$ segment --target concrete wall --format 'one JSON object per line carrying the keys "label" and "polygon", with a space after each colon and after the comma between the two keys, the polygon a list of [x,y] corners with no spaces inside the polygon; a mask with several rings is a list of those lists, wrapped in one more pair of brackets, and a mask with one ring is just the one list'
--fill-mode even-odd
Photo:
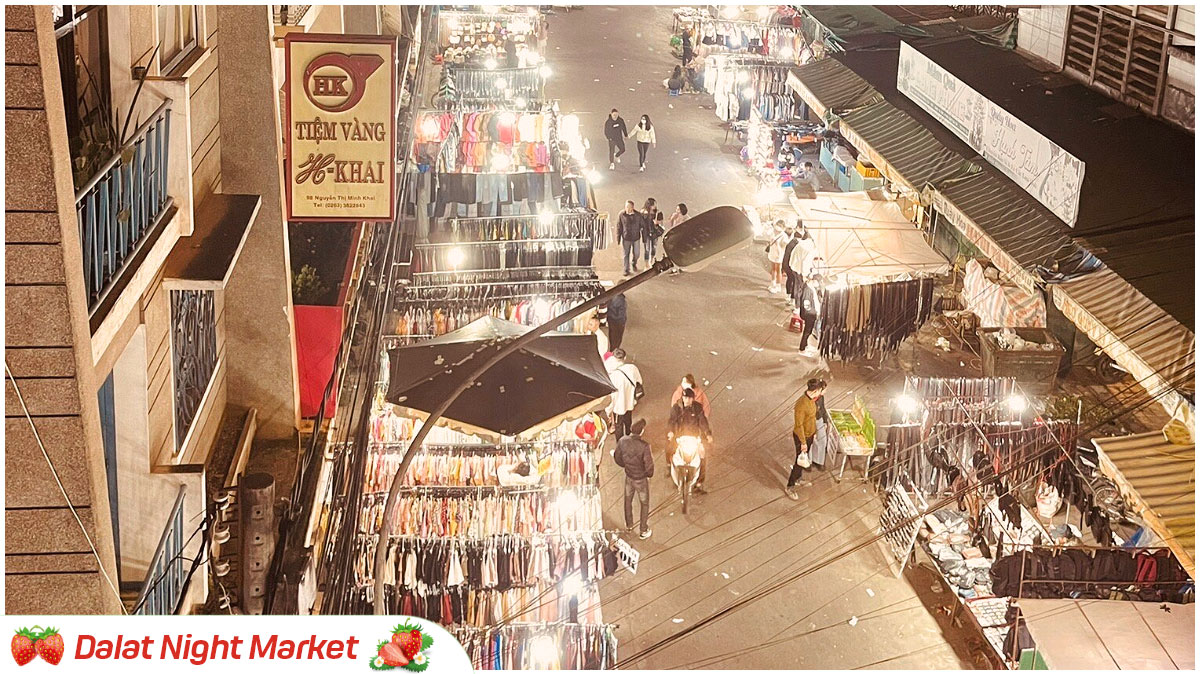
{"label": "concrete wall", "polygon": [[[81,251],[76,227],[73,188],[56,49],[49,6],[9,6],[5,8],[5,128],[5,360],[17,382],[16,389],[5,376],[6,537],[5,613],[98,614],[120,612],[117,577],[96,391],[99,385],[92,364]],[[53,472],[39,447],[34,428],[53,464]],[[22,395],[33,425],[17,399],[17,388]],[[65,498],[54,480],[55,471],[65,487]]]}
{"label": "concrete wall", "polygon": [[220,70],[222,143],[221,150],[222,182],[225,193],[261,194],[262,202],[226,291],[229,386],[229,404],[240,411],[254,406],[258,411],[258,437],[265,440],[294,439],[299,420],[299,394],[296,366],[288,236],[283,205],[282,146],[280,111],[273,71],[273,20],[268,6],[220,6],[217,15],[224,59]]}
{"label": "concrete wall", "polygon": [[1064,65],[1067,26],[1070,10],[1069,6],[1057,5],[1018,9],[1018,22],[1017,43],[1018,49],[1028,52],[1060,68]]}

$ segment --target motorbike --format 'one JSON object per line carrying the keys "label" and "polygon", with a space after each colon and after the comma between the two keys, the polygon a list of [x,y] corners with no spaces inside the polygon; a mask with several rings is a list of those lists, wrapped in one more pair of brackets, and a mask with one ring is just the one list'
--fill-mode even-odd
{"label": "motorbike", "polygon": [[691,494],[699,478],[701,462],[704,454],[704,446],[700,438],[692,436],[681,436],[676,439],[676,448],[671,461],[671,479],[679,490],[682,501],[682,510],[684,514],[688,513]]}

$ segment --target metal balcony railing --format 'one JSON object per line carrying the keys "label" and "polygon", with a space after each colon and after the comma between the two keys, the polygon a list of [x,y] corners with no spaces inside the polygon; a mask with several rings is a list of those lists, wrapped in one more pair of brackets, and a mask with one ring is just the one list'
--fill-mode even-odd
{"label": "metal balcony railing", "polygon": [[302,20],[311,7],[311,5],[283,5],[279,6],[273,6],[275,21],[276,25],[299,25]]}
{"label": "metal balcony railing", "polygon": [[181,598],[187,591],[189,561],[184,559],[183,550],[186,543],[184,531],[184,505],[186,486],[181,484],[178,492],[137,600],[135,615],[172,615],[176,613]]}
{"label": "metal balcony railing", "polygon": [[121,274],[128,260],[136,253],[146,237],[172,205],[173,199],[168,193],[168,168],[170,137],[170,112],[172,100],[168,99],[159,106],[146,122],[137,128],[128,142],[98,170],[95,176],[76,193],[77,216],[83,259],[85,282],[90,310],[94,309]]}

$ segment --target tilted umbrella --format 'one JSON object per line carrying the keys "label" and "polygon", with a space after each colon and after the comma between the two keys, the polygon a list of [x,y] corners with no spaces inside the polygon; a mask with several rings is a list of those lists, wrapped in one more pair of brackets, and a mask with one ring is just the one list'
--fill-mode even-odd
{"label": "tilted umbrella", "polygon": [[[503,435],[513,436],[564,413],[600,399],[614,391],[592,335],[550,333],[537,339],[505,357],[481,376],[443,414],[448,419]],[[389,350],[389,384],[386,398],[388,402],[428,413],[433,411],[483,362],[532,328],[488,316],[479,319],[451,333],[414,345]]]}

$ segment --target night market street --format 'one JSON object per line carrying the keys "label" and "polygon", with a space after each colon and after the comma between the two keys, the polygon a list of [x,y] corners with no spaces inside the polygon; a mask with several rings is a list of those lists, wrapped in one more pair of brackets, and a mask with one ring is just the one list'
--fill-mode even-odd
{"label": "night market street", "polygon": [[[873,534],[878,522],[878,502],[861,483],[861,458],[838,485],[827,471],[806,474],[800,502],[789,501],[782,492],[791,458],[792,405],[807,379],[823,372],[819,359],[797,354],[799,336],[783,328],[791,312],[782,295],[767,294],[767,267],[761,244],[753,246],[698,273],[661,277],[628,293],[629,321],[623,346],[644,376],[647,393],[634,414],[645,418],[659,473],[651,481],[652,539],[632,543],[643,553],[637,576],[623,574],[601,585],[606,619],[617,624],[623,659],[795,573],[810,572],[770,595],[747,605],[635,665],[642,668],[971,668],[970,655],[957,654],[928,608],[912,587],[915,582],[933,600],[946,597],[928,592],[934,577],[919,571],[897,580],[878,544],[820,569],[822,559]],[[615,172],[605,169],[596,191],[601,208],[615,214],[629,198],[638,205],[653,196],[668,213],[681,201],[695,214],[717,205],[752,204],[757,188],[736,156],[740,143],[724,145],[725,127],[712,111],[712,97],[698,94],[670,97],[661,83],[674,63],[669,47],[671,7],[590,7],[552,17],[547,60],[556,64],[547,89],[565,111],[578,113],[591,140],[590,159],[602,165],[606,149],[598,131],[604,115],[615,106],[628,121],[648,113],[659,132],[645,172],[638,172],[633,143]],[[671,392],[688,372],[709,392],[716,446],[710,457],[709,489],[685,518],[662,463]],[[890,388],[900,386],[901,375],[838,365],[830,382],[830,407],[847,406],[851,390],[885,410]],[[606,527],[622,527],[623,477],[607,455],[601,474]],[[620,280],[619,247],[598,256],[601,278]],[[743,654],[746,644],[765,644]]]}

